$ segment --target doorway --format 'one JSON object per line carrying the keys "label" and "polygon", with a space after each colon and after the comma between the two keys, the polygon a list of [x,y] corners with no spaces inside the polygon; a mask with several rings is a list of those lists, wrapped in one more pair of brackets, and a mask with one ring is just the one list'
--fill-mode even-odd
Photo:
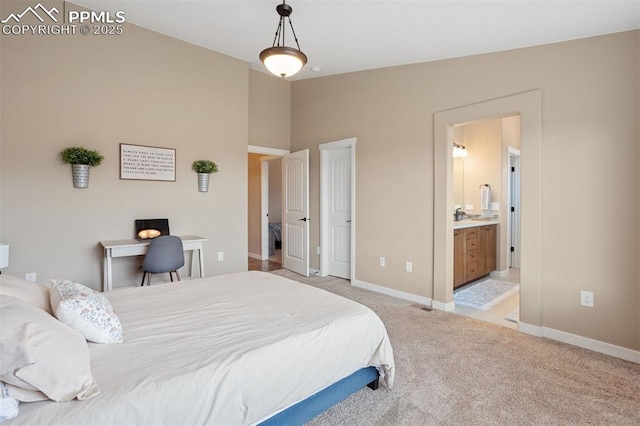
{"label": "doorway", "polygon": [[541,161],[542,99],[540,89],[439,112],[434,115],[434,233],[433,306],[437,309],[450,311],[456,308],[453,299],[453,166],[452,167],[454,125],[481,120],[488,118],[505,117],[517,114],[521,116],[522,170],[527,171],[521,175],[521,203],[526,214],[521,215],[520,240],[521,251],[520,284],[520,321],[517,326],[519,330],[536,335],[541,335],[541,288],[540,284],[541,268],[540,258],[541,236],[541,208],[540,204],[541,184]]}
{"label": "doorway", "polygon": [[[454,289],[455,313],[512,328],[517,328],[519,300],[519,270],[511,266],[510,262],[514,248],[511,233],[512,218],[515,207],[512,194],[519,192],[511,170],[515,170],[511,153],[518,153],[521,146],[520,116],[515,115],[506,117],[492,118],[454,125],[454,141],[459,147],[463,147],[466,155],[453,157],[453,207],[462,214],[462,220],[454,221]],[[489,199],[482,200],[481,194],[486,195]]]}
{"label": "doorway", "polygon": [[279,232],[280,224],[282,199],[281,192],[281,158],[290,151],[264,147],[249,146],[248,163],[248,270],[255,270],[268,271],[282,268],[281,251],[281,232]]}

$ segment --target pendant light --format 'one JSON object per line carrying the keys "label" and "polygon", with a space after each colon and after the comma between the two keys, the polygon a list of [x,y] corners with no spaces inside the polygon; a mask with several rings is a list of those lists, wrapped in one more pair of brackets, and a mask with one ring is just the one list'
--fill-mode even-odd
{"label": "pendant light", "polygon": [[[286,4],[284,0],[283,3],[278,5],[276,9],[280,17],[274,40],[272,47],[263,50],[259,55],[260,59],[271,73],[283,77],[289,77],[297,73],[307,63],[307,56],[301,51],[290,17],[292,11],[292,7]],[[288,19],[297,48],[285,46],[285,19]]]}

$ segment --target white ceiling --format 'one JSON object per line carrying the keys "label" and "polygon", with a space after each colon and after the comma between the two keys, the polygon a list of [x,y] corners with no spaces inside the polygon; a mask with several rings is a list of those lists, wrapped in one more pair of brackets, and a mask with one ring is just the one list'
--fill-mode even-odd
{"label": "white ceiling", "polygon": [[[302,50],[309,58],[308,65],[292,80],[384,67],[507,50],[636,29],[640,29],[640,0],[536,0],[450,0],[376,1],[354,0],[287,0],[293,8],[291,18]],[[252,68],[266,72],[258,57],[260,51],[272,44],[279,17],[274,9],[280,0],[72,0],[77,4],[97,10],[124,11],[128,22],[246,61]],[[293,41],[288,27],[287,46]]]}

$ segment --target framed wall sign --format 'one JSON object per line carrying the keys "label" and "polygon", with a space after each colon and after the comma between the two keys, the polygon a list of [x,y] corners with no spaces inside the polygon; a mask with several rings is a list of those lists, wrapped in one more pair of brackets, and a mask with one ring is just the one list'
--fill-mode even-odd
{"label": "framed wall sign", "polygon": [[133,180],[143,180],[176,181],[175,167],[176,161],[176,149],[136,145],[124,144],[120,143],[120,179]]}

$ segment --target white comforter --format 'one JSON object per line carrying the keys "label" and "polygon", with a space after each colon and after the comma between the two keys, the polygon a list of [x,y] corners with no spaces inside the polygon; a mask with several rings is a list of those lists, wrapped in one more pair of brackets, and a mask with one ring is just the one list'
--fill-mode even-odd
{"label": "white comforter", "polygon": [[24,403],[20,405],[20,416],[14,420],[19,424],[148,425],[194,425],[198,424],[237,425],[254,424],[309,396],[361,368],[373,365],[383,374],[383,382],[389,386],[393,383],[394,365],[392,349],[384,326],[376,314],[366,307],[336,295],[268,273],[247,272],[191,281],[117,290],[106,294],[123,324],[125,342],[120,344],[90,344],[92,372],[101,391],[101,395],[85,401]]}

